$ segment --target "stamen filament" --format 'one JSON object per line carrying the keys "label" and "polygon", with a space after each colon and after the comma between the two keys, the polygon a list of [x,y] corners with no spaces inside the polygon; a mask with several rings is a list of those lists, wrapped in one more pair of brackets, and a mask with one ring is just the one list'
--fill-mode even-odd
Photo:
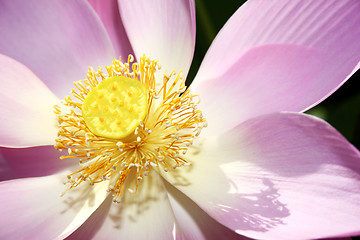
{"label": "stamen filament", "polygon": [[[124,184],[131,171],[136,173],[136,187],[134,192],[138,191],[139,184],[150,172],[150,168],[159,168],[166,172],[170,168],[174,168],[191,165],[184,156],[191,145],[195,136],[199,135],[202,128],[206,127],[206,121],[203,117],[201,111],[196,109],[199,100],[197,95],[192,95],[189,89],[186,89],[181,70],[177,75],[174,70],[168,75],[163,75],[163,83],[161,87],[156,86],[155,72],[161,69],[157,61],[151,60],[143,55],[138,62],[133,64],[134,57],[129,55],[125,63],[115,59],[110,66],[105,66],[106,73],[99,67],[97,71],[90,67],[85,80],[74,82],[75,89],[71,91],[74,100],[68,95],[61,104],[54,106],[54,111],[58,117],[59,127],[58,136],[56,140],[55,148],[59,150],[66,149],[69,155],[61,156],[61,159],[73,158],[80,162],[79,169],[68,175],[68,190],[76,187],[86,180],[92,185],[104,181],[109,181],[108,191],[112,193],[115,203],[120,201],[124,188]],[[119,76],[129,78],[142,84],[147,91],[147,104],[146,109],[147,113],[143,119],[137,122],[137,126],[130,135],[122,138],[114,138],[93,134],[84,118],[83,106],[86,99],[100,83]],[[99,107],[98,102],[94,100],[93,107]],[[132,92],[127,93],[132,96]]]}

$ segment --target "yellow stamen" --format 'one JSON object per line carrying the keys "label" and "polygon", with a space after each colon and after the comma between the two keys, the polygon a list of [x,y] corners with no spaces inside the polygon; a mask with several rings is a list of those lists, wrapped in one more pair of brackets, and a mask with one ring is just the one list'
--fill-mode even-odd
{"label": "yellow stamen", "polygon": [[201,112],[196,107],[198,100],[197,96],[193,96],[185,86],[181,72],[177,74],[164,75],[162,87],[156,86],[155,72],[160,69],[158,62],[143,56],[138,63],[132,63],[133,58],[130,54],[127,62],[123,64],[120,60],[114,60],[112,66],[106,66],[106,75],[99,66],[97,71],[90,67],[86,79],[74,83],[76,89],[72,89],[73,100],[69,95],[61,104],[54,106],[59,122],[59,131],[55,146],[59,150],[66,149],[69,155],[60,157],[77,159],[80,163],[79,169],[68,176],[69,189],[76,187],[84,181],[94,184],[104,181],[109,181],[108,191],[112,192],[115,202],[119,202],[124,187],[124,183],[131,171],[135,171],[137,176],[136,191],[140,181],[149,174],[151,168],[160,168],[166,171],[170,167],[174,168],[191,165],[184,157],[188,148],[192,143],[194,139],[206,125],[206,121]]}

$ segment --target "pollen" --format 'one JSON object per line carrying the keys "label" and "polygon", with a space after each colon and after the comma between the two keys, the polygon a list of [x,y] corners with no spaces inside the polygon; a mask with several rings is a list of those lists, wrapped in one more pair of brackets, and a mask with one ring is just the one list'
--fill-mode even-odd
{"label": "pollen", "polygon": [[106,72],[100,66],[96,71],[90,66],[86,79],[74,82],[74,87],[71,92],[72,96],[68,96],[58,104],[54,106],[58,121],[59,131],[56,140],[55,148],[60,151],[66,150],[67,155],[63,155],[60,159],[71,158],[80,163],[79,168],[68,175],[67,183],[68,187],[66,191],[75,188],[80,184],[87,182],[91,185],[104,181],[108,182],[108,191],[112,193],[114,202],[120,202],[124,187],[130,173],[136,173],[136,192],[141,181],[145,181],[152,169],[172,174],[168,169],[191,165],[185,155],[188,149],[207,123],[201,112],[197,107],[200,97],[191,94],[190,89],[186,87],[181,72],[177,73],[174,71],[169,74],[164,74],[160,80],[156,71],[161,70],[158,61],[152,60],[145,56],[141,57],[138,62],[134,62],[133,56],[129,55],[126,63],[116,58],[110,66],[105,66]]}

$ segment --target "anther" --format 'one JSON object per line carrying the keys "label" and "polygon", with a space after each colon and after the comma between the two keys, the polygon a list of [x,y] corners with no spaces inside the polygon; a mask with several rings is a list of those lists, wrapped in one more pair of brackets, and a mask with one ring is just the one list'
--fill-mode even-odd
{"label": "anther", "polygon": [[[181,157],[192,143],[194,137],[199,135],[202,128],[208,126],[197,106],[198,95],[192,95],[185,85],[182,72],[177,73],[173,71],[163,77],[163,81],[165,85],[161,86],[161,79],[155,79],[155,71],[162,67],[156,62],[144,57],[140,59],[139,63],[132,63],[134,57],[130,56],[125,64],[118,60],[113,60],[113,65],[105,67],[107,74],[100,68],[96,71],[90,67],[86,80],[75,83],[76,89],[71,92],[79,101],[73,101],[70,97],[66,97],[61,106],[56,106],[54,112],[58,115],[59,128],[58,137],[55,142],[55,148],[59,150],[66,149],[69,155],[61,158],[72,157],[79,160],[79,170],[68,176],[67,183],[72,189],[84,181],[92,185],[102,181],[109,181],[108,192],[112,192],[114,202],[120,202],[123,191],[137,192],[139,182],[143,180],[143,176],[148,176],[152,167],[161,167],[165,172],[183,166],[191,165]],[[136,171],[136,190],[128,188],[125,181],[130,171]]]}

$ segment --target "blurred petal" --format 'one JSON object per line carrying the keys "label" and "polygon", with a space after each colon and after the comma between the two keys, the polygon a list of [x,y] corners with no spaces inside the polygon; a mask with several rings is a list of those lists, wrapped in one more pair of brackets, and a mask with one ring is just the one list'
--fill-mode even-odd
{"label": "blurred petal", "polygon": [[360,153],[335,130],[331,126],[319,119],[302,114],[288,113],[277,113],[256,118],[247,121],[223,135],[216,138],[210,138],[202,144],[201,148],[192,153],[189,157],[192,161],[193,167],[189,169],[177,169],[177,178],[170,179],[170,173],[162,174],[173,184],[192,199],[211,216],[224,225],[245,236],[258,239],[312,239],[328,237],[338,237],[356,235],[360,234],[360,225],[358,219],[360,212]]}
{"label": "blurred petal", "polygon": [[230,239],[246,239],[248,238],[239,235],[233,231],[227,228],[215,220],[206,213],[197,205],[189,198],[167,182],[165,182],[166,188],[168,192],[168,196],[174,213],[178,224],[183,233],[184,239],[188,240],[192,239],[197,240],[205,239],[207,240]]}
{"label": "blurred petal", "polygon": [[62,182],[66,177],[65,173],[44,177],[20,179],[0,182],[0,190],[2,194],[0,196],[0,214],[7,217],[0,218],[0,238],[9,240],[14,239],[63,239],[80,226],[97,208],[102,203],[105,198],[107,193],[104,184],[97,184],[93,186],[82,184],[75,189],[67,192],[63,197],[58,196],[66,189]]}
{"label": "blurred petal", "polygon": [[110,37],[117,58],[120,56],[126,59],[129,54],[133,54],[133,51],[125,30],[121,20],[118,5],[117,0],[109,0],[105,1],[101,0],[88,0],[97,13],[101,19]]}
{"label": "blurred petal", "polygon": [[19,147],[41,145],[49,145],[53,143],[57,133],[57,124],[53,107],[58,101],[56,97],[27,67],[16,61],[6,56],[0,54],[0,107],[1,111],[0,120],[0,146],[6,146]]}
{"label": "blurred petal", "polygon": [[192,0],[157,0],[125,1],[119,0],[120,13],[127,33],[137,58],[145,54],[153,59],[159,60],[164,70],[167,69],[170,73],[173,69],[178,72],[182,69],[184,77],[186,77],[192,60],[195,43],[195,2]]}
{"label": "blurred petal", "polygon": [[[139,186],[137,193],[131,193],[129,189],[135,190],[136,178],[135,173],[128,177],[124,189],[123,196],[120,203],[112,203],[111,199],[107,199],[101,207],[102,211],[97,213],[97,216],[92,217],[74,233],[70,237],[70,239],[88,239],[92,237],[94,239],[113,239],[115,235],[120,239],[157,239],[162,240],[173,239],[176,229],[176,223],[161,177],[153,170],[148,177],[143,179]],[[100,221],[103,222],[101,226]]]}
{"label": "blurred petal", "polygon": [[[262,114],[278,111],[305,111],[327,97],[348,79],[350,74],[359,68],[358,64],[360,59],[360,29],[358,25],[360,18],[360,2],[349,0],[340,1],[334,0],[286,0],[284,1],[248,1],[232,16],[215,39],[202,64],[192,86],[193,92],[199,94],[203,102],[214,102],[218,110],[225,107],[223,103],[232,99],[231,106],[236,104],[238,111],[235,115],[232,111],[221,111],[213,114],[222,116],[224,130],[230,129],[240,122]],[[207,84],[211,84],[210,91],[214,91],[214,87],[223,89],[229,94],[224,94],[219,90],[215,102],[213,93],[208,94]],[[219,121],[210,119],[208,124],[219,125]],[[204,108],[209,107],[204,104]]]}
{"label": "blurred petal", "polygon": [[69,158],[60,160],[59,158],[63,153],[55,150],[53,146],[40,146],[42,147],[20,148],[0,148],[0,181],[9,180],[19,178],[38,177],[50,175],[78,166],[78,161]]}
{"label": "blurred petal", "polygon": [[0,52],[13,58],[29,67],[59,98],[69,94],[70,89],[74,86],[71,82],[86,78],[87,71],[89,66],[97,67],[98,65],[102,66],[112,61],[114,54],[112,46],[106,31],[90,5],[86,1],[38,0],[30,0],[26,1],[16,0],[3,0],[0,5]]}

